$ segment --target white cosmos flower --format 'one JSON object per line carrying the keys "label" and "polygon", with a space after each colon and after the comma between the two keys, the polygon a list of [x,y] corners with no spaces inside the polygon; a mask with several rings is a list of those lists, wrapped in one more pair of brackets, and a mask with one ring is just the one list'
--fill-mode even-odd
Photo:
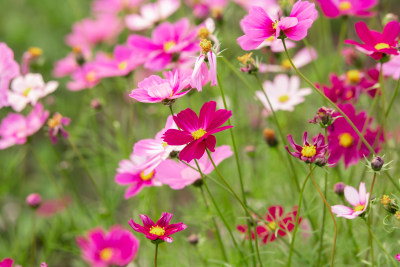
{"label": "white cosmos flower", "polygon": [[[271,103],[272,107],[274,111],[280,110],[293,111],[295,106],[305,101],[304,96],[311,94],[312,90],[309,88],[299,89],[300,85],[300,80],[298,76],[289,76],[285,74],[280,74],[275,77],[273,82],[269,81],[264,82],[263,86],[264,90],[268,97]],[[262,91],[256,91],[256,97],[260,100],[267,110],[271,109],[265,96]]]}

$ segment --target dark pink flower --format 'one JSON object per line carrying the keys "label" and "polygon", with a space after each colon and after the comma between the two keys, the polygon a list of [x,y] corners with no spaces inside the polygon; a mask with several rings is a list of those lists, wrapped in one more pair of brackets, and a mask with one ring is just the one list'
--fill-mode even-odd
{"label": "dark pink flower", "polygon": [[164,212],[159,220],[155,224],[148,216],[140,214],[139,215],[143,223],[143,226],[139,224],[135,223],[133,219],[130,219],[129,224],[134,231],[145,234],[147,238],[153,241],[158,240],[158,239],[169,243],[173,242],[173,239],[169,236],[175,233],[179,232],[187,228],[187,226],[181,222],[176,224],[169,224],[171,219],[173,215],[169,213]]}
{"label": "dark pink flower", "polygon": [[395,21],[391,21],[385,25],[382,33],[375,31],[369,29],[365,22],[357,22],[355,25],[356,32],[363,43],[359,43],[355,41],[351,40],[345,40],[345,44],[351,44],[355,45],[360,48],[364,53],[364,51],[370,56],[376,60],[380,60],[385,54],[392,55],[399,55],[397,48],[398,42],[398,38],[400,31],[400,26],[399,22]]}
{"label": "dark pink flower", "polygon": [[368,10],[375,6],[378,2],[378,0],[316,0],[319,4],[324,15],[330,18],[335,18],[339,16],[348,16],[367,17],[372,16],[376,13],[368,11]]}
{"label": "dark pink flower", "polygon": [[335,74],[331,74],[330,77],[331,84],[330,86],[324,85],[316,85],[329,99],[336,103],[343,103],[354,99],[357,102],[360,92],[357,87],[347,84],[345,80]]}
{"label": "dark pink flower", "polygon": [[291,147],[296,151],[292,152],[290,151],[288,146],[286,146],[286,150],[293,156],[302,160],[307,163],[313,163],[317,159],[325,159],[325,155],[327,150],[327,145],[325,145],[324,136],[320,134],[313,138],[313,142],[311,145],[308,141],[308,133],[304,131],[303,138],[303,145],[301,146],[295,143],[291,134],[288,135],[287,138]]}
{"label": "dark pink flower", "polygon": [[58,112],[53,115],[53,117],[48,120],[47,125],[49,128],[48,133],[52,143],[55,144],[57,143],[57,137],[59,133],[65,138],[67,139],[69,136],[68,132],[64,129],[64,126],[68,126],[70,122],[70,118],[66,117],[64,117],[59,113]]}
{"label": "dark pink flower", "polygon": [[7,258],[3,259],[0,263],[0,267],[12,267],[14,262],[13,259],[10,258]]}
{"label": "dark pink flower", "polygon": [[125,266],[134,259],[137,253],[139,245],[139,240],[130,232],[118,226],[113,226],[108,233],[103,230],[104,229],[97,228],[88,232],[87,237],[79,236],[75,239],[82,252],[82,258],[94,267],[121,266]]}
{"label": "dark pink flower", "polygon": [[232,116],[232,112],[224,109],[216,110],[216,101],[211,101],[205,103],[202,107],[198,116],[193,110],[189,108],[182,111],[172,118],[180,129],[181,130],[170,129],[164,133],[163,140],[169,145],[183,145],[187,144],[185,148],[180,152],[179,156],[180,160],[188,162],[194,159],[200,159],[205,152],[206,148],[212,152],[215,152],[216,139],[213,134],[234,127],[232,126],[227,126],[219,127],[222,125]]}

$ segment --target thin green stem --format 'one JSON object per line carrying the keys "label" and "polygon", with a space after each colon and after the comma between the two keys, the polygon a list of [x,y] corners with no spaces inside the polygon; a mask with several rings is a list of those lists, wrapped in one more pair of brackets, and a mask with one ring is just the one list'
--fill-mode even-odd
{"label": "thin green stem", "polygon": [[[322,221],[322,225],[320,237],[320,242],[318,254],[317,266],[320,266],[320,262],[323,248],[324,234],[325,225],[326,211],[326,207],[324,203],[323,204],[323,210]],[[329,172],[325,171],[324,182],[324,194],[326,197],[327,193],[328,173]]]}
{"label": "thin green stem", "polygon": [[386,171],[384,172],[387,177],[388,177],[391,182],[396,188],[399,192],[400,190],[400,189],[399,185],[395,182],[393,178],[389,173],[390,172]]}
{"label": "thin green stem", "polygon": [[334,73],[337,69],[339,63],[342,58],[342,51],[344,43],[344,41],[347,31],[347,20],[348,20],[347,16],[343,16],[342,18],[342,22],[340,30],[338,44],[337,46],[338,54],[334,61],[333,68]]}
{"label": "thin green stem", "polygon": [[326,199],[320,190],[314,178],[314,177],[311,166],[310,167],[311,178],[316,189],[320,195],[326,206],[332,218],[334,224],[334,228],[335,230],[332,248],[331,255],[331,259],[330,266],[333,267],[334,265],[334,260],[336,243],[337,235],[337,225],[334,214],[332,212],[331,208]]}
{"label": "thin green stem", "polygon": [[[366,119],[361,132],[364,137],[365,134],[367,129],[370,124],[369,122],[372,116],[372,114],[375,109],[376,104],[378,99],[378,97],[375,97],[370,107],[369,111],[367,115],[367,119]],[[362,144],[361,140],[358,141],[357,150],[359,150],[360,149]]]}
{"label": "thin green stem", "polygon": [[[322,81],[321,76],[320,76],[318,68],[316,64],[315,59],[312,59],[311,63],[315,73],[317,77],[317,79],[320,83]],[[310,54],[311,59],[312,57],[312,48],[309,43],[306,37],[305,39],[304,37],[303,42],[307,48]]]}
{"label": "thin green stem", "polygon": [[[381,94],[381,103],[383,113],[386,109],[385,104],[385,90],[383,72],[383,63],[382,61],[380,65],[379,80],[379,86]],[[382,128],[383,132],[384,140],[387,140],[386,117],[384,113],[382,116]],[[378,138],[379,140],[379,137]]]}
{"label": "thin green stem", "polygon": [[159,244],[157,241],[155,244],[155,262],[154,260],[155,264],[154,266],[157,267],[157,263],[158,253],[158,248]]}
{"label": "thin green stem", "polygon": [[[371,200],[373,189],[375,183],[376,177],[376,173],[374,173],[374,175],[373,179],[369,193],[368,206],[369,213],[367,221],[368,229],[370,229],[371,223],[372,213]],[[369,242],[371,257],[371,266],[373,267],[374,265],[374,254],[372,238],[372,231],[369,231]]]}
{"label": "thin green stem", "polygon": [[[393,266],[397,266],[397,265],[393,258],[395,258],[389,253],[388,252],[384,247],[381,242],[380,242],[372,231],[369,224],[366,222],[369,232],[369,233],[376,242],[378,245],[390,260]],[[373,267],[373,262],[372,265]]]}
{"label": "thin green stem", "polygon": [[31,260],[32,266],[35,266],[36,264],[36,215],[33,211],[32,216],[32,251]]}
{"label": "thin green stem", "polygon": [[397,81],[395,90],[391,98],[391,100],[385,114],[385,118],[387,118],[391,110],[394,103],[396,97],[399,91],[400,85],[400,77]]}
{"label": "thin green stem", "polygon": [[372,147],[367,141],[347,115],[331,100],[322,92],[306,77],[297,69],[289,55],[284,39],[282,39],[282,42],[284,46],[285,52],[293,68],[300,77],[310,85],[315,92],[316,92],[324,99],[336,109],[346,120],[357,134],[362,141],[366,146],[372,155],[375,153],[373,148]]}

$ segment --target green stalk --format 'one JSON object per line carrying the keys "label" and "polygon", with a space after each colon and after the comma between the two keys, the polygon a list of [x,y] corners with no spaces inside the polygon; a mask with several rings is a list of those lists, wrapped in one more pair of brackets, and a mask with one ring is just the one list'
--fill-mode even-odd
{"label": "green stalk", "polygon": [[155,265],[153,266],[157,267],[157,263],[158,253],[158,248],[159,244],[157,241],[155,244]]}
{"label": "green stalk", "polygon": [[334,61],[333,67],[333,71],[336,72],[336,71],[341,58],[342,60],[342,51],[347,30],[347,23],[348,18],[347,16],[343,16],[342,18],[342,22],[340,30],[338,44],[337,46],[338,54]]}
{"label": "green stalk", "polygon": [[[372,210],[371,205],[371,201],[372,193],[376,178],[376,172],[375,172],[369,193],[368,206],[369,213],[368,217],[367,222],[368,229],[370,229],[371,224]],[[369,231],[369,243],[371,255],[371,266],[374,267],[374,254],[372,238],[372,231]]]}
{"label": "green stalk", "polygon": [[381,243],[376,237],[374,233],[372,231],[369,224],[366,221],[368,229],[370,234],[374,240],[375,240],[378,245],[390,260],[393,266],[398,266],[394,260],[392,254],[391,256],[389,252],[388,254],[388,252]]}
{"label": "green stalk", "polygon": [[389,114],[394,103],[396,97],[399,91],[400,85],[400,78],[399,78],[396,84],[395,92],[393,94],[389,105],[387,109],[385,114],[385,118],[387,118]]}

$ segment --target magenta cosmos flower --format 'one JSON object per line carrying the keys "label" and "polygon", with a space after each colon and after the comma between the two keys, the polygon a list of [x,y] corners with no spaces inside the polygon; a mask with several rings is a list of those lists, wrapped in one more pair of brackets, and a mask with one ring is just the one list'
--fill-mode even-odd
{"label": "magenta cosmos flower", "polygon": [[64,129],[64,126],[68,126],[70,122],[70,118],[62,116],[61,114],[57,112],[53,116],[53,117],[48,120],[47,125],[49,128],[48,132],[50,139],[53,144],[56,144],[58,139],[57,137],[59,133],[60,134],[65,138],[67,139],[69,136],[68,132]]}
{"label": "magenta cosmos flower", "polygon": [[364,51],[370,56],[376,60],[380,60],[385,54],[392,55],[399,55],[397,48],[398,42],[398,38],[400,31],[400,26],[399,22],[395,21],[391,21],[386,24],[382,33],[377,32],[369,29],[365,22],[356,22],[355,27],[356,31],[359,37],[364,43],[359,43],[355,41],[351,40],[345,40],[345,43],[355,45],[360,48]]}
{"label": "magenta cosmos flower", "polygon": [[278,38],[283,34],[288,38],[295,41],[301,40],[307,36],[307,31],[318,16],[318,12],[315,7],[315,5],[307,1],[297,1],[294,5],[290,14],[290,16],[278,18],[270,17],[262,7],[254,6],[250,9],[249,15],[244,18],[241,22],[241,26],[245,33],[245,35],[241,36],[237,40],[243,50],[251,50],[255,49],[267,39],[271,37]]}
{"label": "magenta cosmos flower", "polygon": [[348,16],[367,17],[372,16],[376,13],[368,11],[368,10],[375,6],[378,2],[378,0],[317,0],[320,6],[322,11],[326,17],[333,18],[340,16]]}
{"label": "magenta cosmos flower", "polygon": [[125,11],[131,12],[137,9],[144,0],[96,0],[92,2],[92,11],[94,11],[94,13],[101,14],[111,14],[116,15],[120,12]]}
{"label": "magenta cosmos flower", "polygon": [[179,154],[179,159],[188,162],[194,159],[200,159],[205,152],[206,148],[212,152],[215,152],[216,139],[213,134],[233,127],[232,125],[219,127],[222,125],[232,116],[232,112],[224,109],[216,110],[216,101],[211,101],[205,103],[202,107],[198,116],[194,111],[189,108],[182,111],[172,118],[180,129],[181,130],[170,129],[165,132],[163,139],[168,145],[183,145],[187,144]]}
{"label": "magenta cosmos flower", "polygon": [[144,55],[148,58],[144,66],[149,69],[155,71],[159,71],[171,66],[169,65],[173,62],[178,61],[184,57],[190,57],[195,53],[199,51],[197,44],[197,30],[190,30],[190,24],[188,19],[184,18],[173,24],[165,22],[156,27],[153,32],[151,40],[150,38],[138,35],[132,35],[129,37],[127,42],[139,56]]}
{"label": "magenta cosmos flower", "polygon": [[164,102],[162,103],[168,104],[175,99],[179,98],[185,95],[191,91],[189,90],[184,90],[190,88],[192,70],[174,70],[172,73],[172,71],[164,73],[164,79],[156,75],[152,75],[137,84],[139,88],[133,90],[129,96],[135,99],[140,102],[151,103]]}
{"label": "magenta cosmos flower", "polygon": [[12,50],[4,43],[0,43],[0,108],[5,107],[3,106],[8,106],[7,96],[7,92],[9,88],[9,84],[12,79],[20,74],[19,67],[18,63],[14,59],[14,54]]}
{"label": "magenta cosmos flower", "polygon": [[313,163],[317,159],[325,159],[325,155],[327,150],[327,145],[325,145],[324,136],[320,134],[313,138],[313,142],[311,145],[308,141],[308,133],[304,131],[303,138],[303,145],[301,146],[295,143],[291,134],[288,135],[287,138],[291,147],[296,151],[291,152],[287,146],[285,147],[288,152],[293,156],[302,160],[307,163]]}
{"label": "magenta cosmos flower", "polygon": [[0,128],[0,150],[5,149],[11,146],[24,144],[27,142],[27,138],[35,133],[42,127],[46,120],[49,115],[49,112],[44,110],[41,103],[37,103],[33,109],[27,117],[24,117],[23,115],[15,113],[9,113],[6,118],[1,121]]}
{"label": "magenta cosmos flower", "polygon": [[359,192],[353,187],[349,186],[345,186],[344,191],[344,195],[348,203],[349,203],[354,207],[352,208],[342,205],[335,205],[331,207],[333,213],[334,213],[339,217],[343,217],[347,219],[353,219],[364,213],[367,208],[368,204],[369,197],[369,193],[366,193],[365,183],[361,182],[359,186]]}
{"label": "magenta cosmos flower", "polygon": [[[351,165],[355,164],[361,159],[370,155],[369,149],[361,142],[359,137],[349,123],[341,115],[338,111],[334,111],[333,117],[338,117],[331,126],[328,127],[328,147],[329,155],[328,164],[337,164],[340,158],[344,157],[344,163],[346,168]],[[363,131],[364,124],[368,123],[364,137],[372,147],[377,137],[379,129],[371,130],[372,118],[367,122],[367,113],[363,111],[357,114],[355,108],[352,104],[338,104],[339,108],[346,114],[360,132]],[[379,153],[379,145],[383,140],[383,134],[381,133],[376,145],[375,153]]]}
{"label": "magenta cosmos flower", "polygon": [[129,224],[135,232],[139,232],[145,234],[147,238],[153,241],[158,240],[157,239],[170,243],[174,240],[169,236],[177,232],[179,232],[187,228],[187,226],[181,222],[176,224],[169,224],[170,221],[173,215],[170,213],[164,212],[159,220],[155,224],[148,216],[140,214],[139,215],[143,223],[143,226],[135,223],[133,219],[129,219]]}
{"label": "magenta cosmos flower", "polygon": [[94,267],[121,266],[124,266],[133,260],[137,253],[139,245],[139,240],[130,232],[118,226],[112,226],[109,232],[105,232],[103,229],[97,228],[89,231],[86,237],[80,236],[76,238],[76,241],[81,250],[83,259],[89,263]]}
{"label": "magenta cosmos flower", "polygon": [[13,259],[9,258],[4,258],[0,263],[0,267],[12,267],[14,262]]}

